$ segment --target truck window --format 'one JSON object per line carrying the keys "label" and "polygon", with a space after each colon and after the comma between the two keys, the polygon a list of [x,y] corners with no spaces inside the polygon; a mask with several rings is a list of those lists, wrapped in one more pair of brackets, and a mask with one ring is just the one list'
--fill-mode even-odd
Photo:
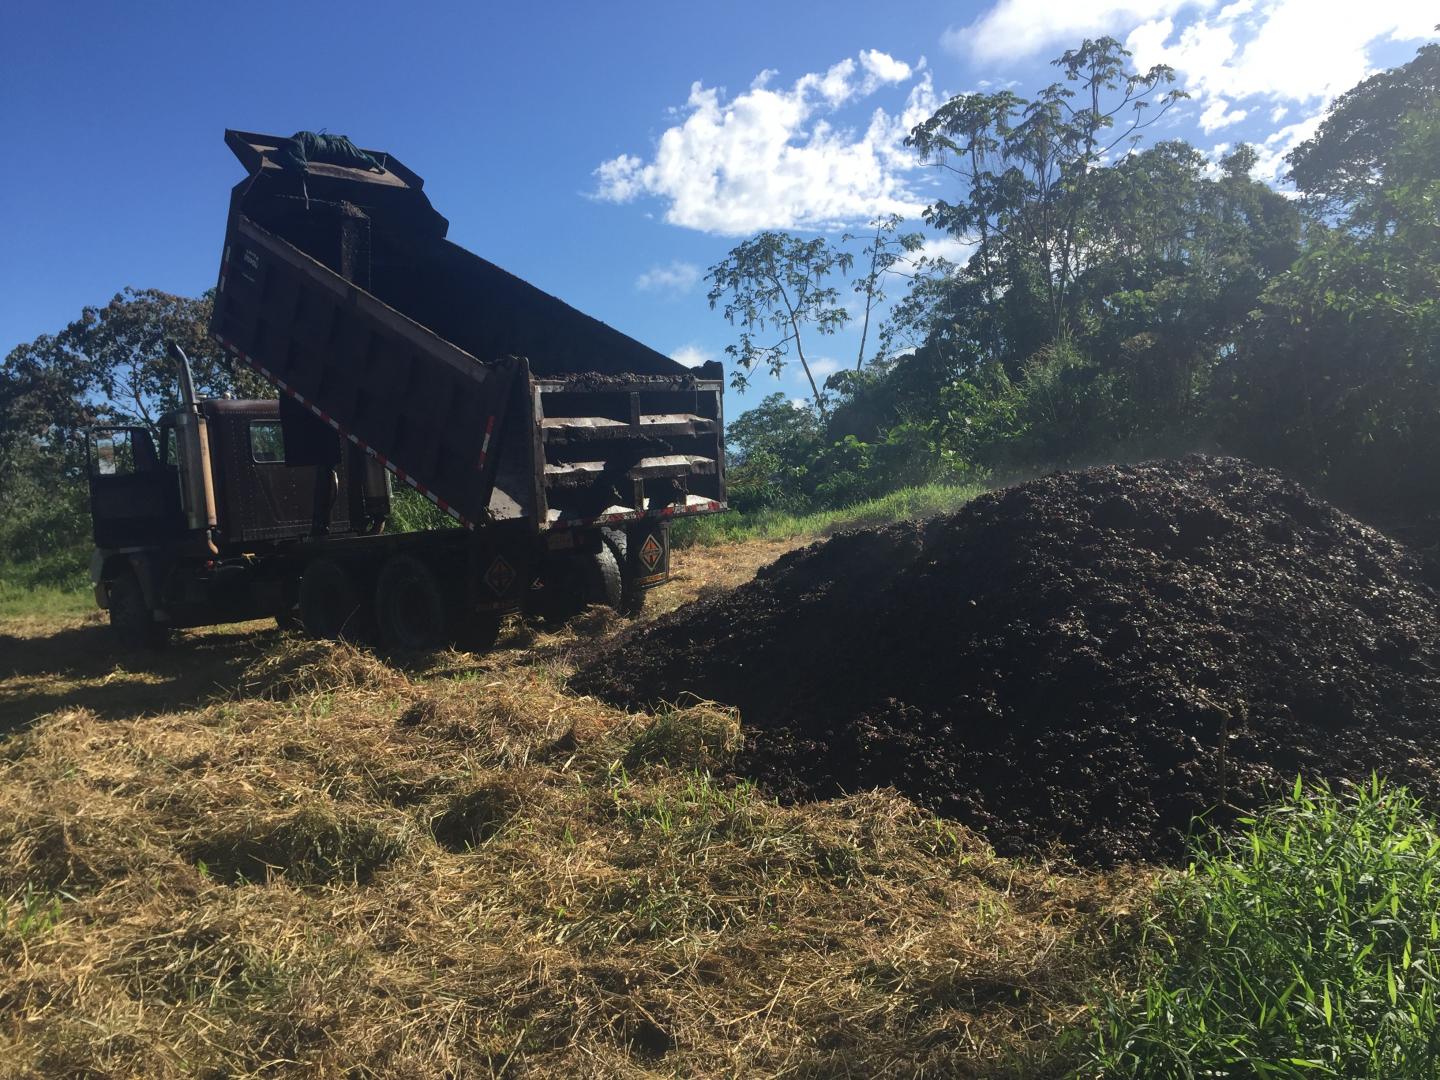
{"label": "truck window", "polygon": [[175,428],[171,425],[162,425],[160,432],[161,452],[161,464],[167,466],[173,466],[178,464]]}
{"label": "truck window", "polygon": [[279,421],[254,421],[249,425],[250,443],[253,462],[266,463],[283,462],[285,457],[282,427]]}

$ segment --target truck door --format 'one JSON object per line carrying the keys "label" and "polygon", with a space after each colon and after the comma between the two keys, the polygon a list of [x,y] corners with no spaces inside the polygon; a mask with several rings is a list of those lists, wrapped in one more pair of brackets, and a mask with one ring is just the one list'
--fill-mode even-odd
{"label": "truck door", "polygon": [[[298,539],[312,532],[317,466],[287,464],[289,434],[281,419],[272,412],[244,411],[249,403],[222,402],[212,419],[212,430],[216,430],[221,470],[220,498],[226,538],[232,543]],[[334,498],[328,526],[333,533],[349,532],[348,501]],[[341,492],[349,478],[335,432],[326,429],[335,445]]]}
{"label": "truck door", "polygon": [[94,429],[87,433],[87,461],[93,536],[98,548],[155,547],[183,536],[185,529],[175,468],[161,463],[150,430],[140,427],[111,427]]}

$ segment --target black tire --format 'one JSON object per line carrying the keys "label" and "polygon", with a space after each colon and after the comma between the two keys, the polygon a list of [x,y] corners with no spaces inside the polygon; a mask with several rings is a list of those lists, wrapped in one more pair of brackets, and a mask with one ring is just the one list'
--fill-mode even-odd
{"label": "black tire", "polygon": [[602,541],[598,551],[582,557],[584,588],[584,597],[587,604],[597,604],[610,607],[618,612],[622,610],[624,589],[620,565],[612,548]]}
{"label": "black tire", "polygon": [[628,535],[622,530],[608,530],[603,534],[605,544],[609,547],[619,568],[621,581],[621,596],[618,610],[623,616],[639,616],[644,610],[648,590],[637,585],[633,574],[629,572],[628,549]]}
{"label": "black tire", "polygon": [[163,648],[169,641],[169,628],[155,621],[151,608],[146,604],[142,588],[134,572],[127,568],[107,583],[110,624],[117,643],[122,651],[133,652]]}
{"label": "black tire", "polygon": [[436,576],[424,562],[410,555],[397,555],[388,560],[381,569],[376,585],[375,604],[376,618],[381,640],[386,647],[398,650],[425,650],[440,647],[450,639],[446,600]]}
{"label": "black tire", "polygon": [[560,625],[577,615],[589,604],[602,604],[618,610],[624,592],[619,565],[610,547],[603,542],[597,552],[552,554],[542,572],[543,587],[537,602],[532,603],[530,610],[552,625]]}
{"label": "black tire", "polygon": [[311,638],[326,640],[356,640],[364,636],[369,621],[363,600],[350,572],[330,558],[317,558],[307,565],[299,583],[299,609],[300,621],[306,635]]}

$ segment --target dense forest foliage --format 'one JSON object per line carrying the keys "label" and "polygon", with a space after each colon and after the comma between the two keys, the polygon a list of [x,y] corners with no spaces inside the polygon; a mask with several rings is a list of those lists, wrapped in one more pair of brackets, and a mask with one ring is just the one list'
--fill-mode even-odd
{"label": "dense forest foliage", "polygon": [[[839,245],[766,233],[741,245],[711,271],[712,301],[743,333],[730,352],[741,386],[754,368],[808,363],[805,349],[851,321],[836,276],[853,267],[866,330],[879,351],[825,381],[802,408],[775,394],[730,425],[732,503],[741,507],[830,505],[925,481],[1016,476],[1068,465],[1204,449],[1238,453],[1284,469],[1364,515],[1397,525],[1427,516],[1440,494],[1440,322],[1440,46],[1426,45],[1410,63],[1367,79],[1337,100],[1315,135],[1287,157],[1294,193],[1282,193],[1251,177],[1258,153],[1244,144],[1214,163],[1184,141],[1145,139],[1177,98],[1167,68],[1135,73],[1117,41],[1084,42],[1055,62],[1062,78],[1028,100],[1007,91],[957,96],[912,132],[909,144],[953,183],[925,214],[928,225],[961,240],[970,254],[961,266],[923,257],[919,236],[903,234],[897,221],[879,222],[858,258]],[[874,290],[900,274],[910,280],[878,334],[867,326]]]}
{"label": "dense forest foliage", "polygon": [[[969,253],[961,264],[926,256],[923,233],[890,216],[857,236],[806,238],[769,231],[743,242],[709,272],[711,302],[739,332],[730,352],[733,385],[745,389],[752,375],[801,366],[813,396],[801,407],[774,393],[729,424],[731,504],[741,509],[823,510],[931,481],[1002,480],[1051,468],[1204,449],[1238,453],[1284,470],[1379,524],[1404,528],[1440,514],[1440,169],[1440,45],[1427,45],[1406,65],[1374,75],[1337,99],[1314,136],[1288,155],[1290,193],[1252,178],[1258,153],[1243,144],[1215,162],[1184,141],[1151,139],[1157,121],[1183,97],[1166,67],[1137,72],[1116,40],[1087,41],[1056,61],[1059,80],[1028,99],[1008,91],[959,95],[911,132],[909,147],[946,180],[924,223]],[[189,351],[202,393],[268,393],[254,378],[233,370],[205,336],[210,301],[129,289],[59,331],[13,349],[0,367],[0,581],[68,583],[78,580],[89,550],[81,430],[98,423],[153,423],[174,401],[174,377],[162,341],[173,336]],[[812,365],[820,341],[849,325],[859,332],[854,364],[821,382]]]}

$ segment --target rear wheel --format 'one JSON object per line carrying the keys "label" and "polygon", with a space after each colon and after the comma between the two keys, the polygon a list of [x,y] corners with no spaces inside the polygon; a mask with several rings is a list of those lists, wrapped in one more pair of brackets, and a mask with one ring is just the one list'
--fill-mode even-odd
{"label": "rear wheel", "polygon": [[384,564],[377,581],[375,605],[381,640],[387,647],[403,650],[433,649],[446,643],[448,639],[447,605],[436,576],[426,564],[410,555],[397,555]]}
{"label": "rear wheel", "polygon": [[602,604],[620,611],[623,589],[619,565],[611,548],[603,542],[596,552],[552,554],[541,572],[542,587],[538,601],[532,608],[550,624],[560,624],[579,614],[588,604]]}
{"label": "rear wheel", "polygon": [[153,612],[146,603],[142,589],[134,572],[127,568],[108,583],[108,595],[110,624],[120,649],[127,651],[161,648],[169,642],[169,628],[155,621]]}
{"label": "rear wheel", "polygon": [[619,569],[621,585],[620,601],[618,607],[621,614],[628,616],[637,616],[643,612],[648,591],[637,584],[628,560],[628,536],[622,529],[604,532],[604,543],[610,549]]}
{"label": "rear wheel", "polygon": [[584,557],[583,564],[585,587],[584,593],[586,603],[605,605],[617,611],[622,610],[624,588],[620,565],[612,548],[606,543],[602,542],[598,551]]}
{"label": "rear wheel", "polygon": [[363,601],[350,572],[330,558],[318,558],[308,564],[301,578],[299,589],[299,609],[300,621],[307,636],[318,639],[338,640],[343,638],[352,640],[363,636],[366,621]]}

